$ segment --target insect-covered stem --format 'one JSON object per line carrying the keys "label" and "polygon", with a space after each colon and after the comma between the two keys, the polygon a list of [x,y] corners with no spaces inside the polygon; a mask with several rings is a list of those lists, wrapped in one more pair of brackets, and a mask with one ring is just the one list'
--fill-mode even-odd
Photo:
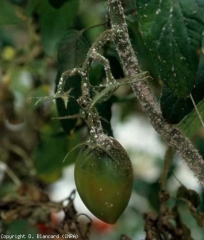
{"label": "insect-covered stem", "polygon": [[110,31],[106,31],[97,39],[90,49],[87,55],[87,57],[82,67],[81,72],[82,84],[81,82],[82,95],[80,99],[79,98],[80,104],[83,108],[86,114],[86,122],[90,130],[90,138],[92,142],[97,141],[97,140],[99,136],[104,134],[99,114],[95,106],[93,106],[92,101],[93,103],[93,98],[91,98],[91,85],[89,81],[89,75],[88,75],[92,61],[99,61],[103,66],[105,70],[107,77],[107,79],[113,78],[110,70],[110,66],[108,60],[106,59],[101,55],[100,55],[98,51],[106,44],[106,42],[112,39],[112,32]]}
{"label": "insect-covered stem", "polygon": [[[104,134],[99,114],[95,106],[95,102],[96,103],[100,97],[96,99],[92,94],[93,90],[91,85],[89,81],[89,72],[91,65],[92,61],[98,61],[104,68],[106,75],[106,83],[112,82],[112,84],[115,80],[111,72],[110,67],[109,61],[98,52],[108,41],[113,41],[113,36],[112,31],[108,30],[101,34],[98,39],[97,39],[89,50],[87,56],[83,65],[81,68],[76,68],[63,73],[58,86],[57,95],[62,96],[65,84],[66,78],[70,76],[76,75],[80,75],[81,79],[81,90],[82,94],[77,101],[81,107],[83,114],[83,118],[88,126],[90,130],[90,137],[93,142],[97,140],[99,136]],[[101,98],[104,96],[102,94]]]}
{"label": "insect-covered stem", "polygon": [[[189,139],[183,135],[181,131],[175,127],[167,123],[162,116],[160,108],[152,91],[146,81],[137,81],[131,84],[132,88],[144,111],[147,115],[156,131],[162,135],[169,145],[178,150],[190,168],[203,186],[204,184],[204,162],[201,156],[198,151],[193,145]],[[138,61],[130,42],[127,26],[125,19],[124,12],[120,0],[108,0],[109,13],[111,22],[111,27],[114,33],[114,40],[116,48],[121,60],[125,75],[132,76],[142,72],[138,64]]]}
{"label": "insect-covered stem", "polygon": [[88,123],[90,127],[90,138],[92,142],[96,142],[100,136],[104,134],[103,128],[101,122],[100,117],[96,108],[94,107],[92,108],[90,108],[88,115]]}

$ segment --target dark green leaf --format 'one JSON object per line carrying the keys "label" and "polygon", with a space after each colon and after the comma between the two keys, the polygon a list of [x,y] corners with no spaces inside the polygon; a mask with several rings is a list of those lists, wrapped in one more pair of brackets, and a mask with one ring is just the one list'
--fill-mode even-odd
{"label": "dark green leaf", "polygon": [[[53,180],[57,180],[55,178],[56,174],[60,176],[61,171],[64,166],[63,167],[63,162],[62,162],[67,153],[68,149],[68,142],[66,136],[61,136],[57,137],[51,136],[43,136],[36,149],[34,156],[34,165],[38,176],[42,177],[45,181],[46,177],[51,178],[51,175],[55,176]],[[49,181],[50,179],[46,180]],[[56,145],[57,142],[57,147]]]}
{"label": "dark green leaf", "polygon": [[79,1],[77,0],[72,0],[68,2],[65,3],[62,8],[58,9],[53,8],[49,3],[48,0],[42,0],[44,1],[40,1],[40,12],[39,10],[40,18],[40,29],[42,37],[42,43],[45,51],[48,55],[52,55],[55,51],[56,47],[56,45],[67,29],[73,25],[73,22],[76,16],[77,8],[78,10]]}
{"label": "dark green leaf", "polygon": [[125,11],[126,12],[130,12],[136,10],[136,5],[135,0],[122,0],[121,3],[122,1],[122,5]]}
{"label": "dark green leaf", "polygon": [[26,0],[10,0],[11,3],[15,5],[21,6],[25,4],[26,2]]}
{"label": "dark green leaf", "polygon": [[59,8],[63,6],[64,4],[65,3],[69,1],[70,0],[49,0],[49,3],[55,8]]}
{"label": "dark green leaf", "polygon": [[36,7],[38,2],[40,1],[38,0],[31,0],[33,1],[28,1],[26,9],[26,14],[29,18],[30,17]]}
{"label": "dark green leaf", "polygon": [[[180,130],[188,137],[192,137],[202,126],[201,122],[199,118],[198,114],[194,108],[193,110],[177,125]],[[204,100],[203,100],[198,103],[197,108],[203,120],[204,118]]]}
{"label": "dark green leaf", "polygon": [[174,124],[175,124],[181,121],[186,115],[190,113],[190,112],[193,108],[193,106],[192,102],[190,98],[180,98],[172,93],[172,92],[168,87],[164,86],[162,90],[161,101],[161,108],[163,116],[169,123]]}
{"label": "dark green leaf", "polygon": [[150,51],[154,59],[157,69],[162,80],[171,90],[177,96],[183,97],[187,96],[191,92],[196,79],[196,74],[199,60],[198,51],[201,45],[201,34],[204,29],[204,4],[203,0],[178,0],[174,1],[170,0],[163,1],[157,0],[138,0],[137,3],[139,21],[143,39]]}
{"label": "dark green leaf", "polygon": [[9,32],[5,31],[4,29],[0,29],[0,49],[4,48],[6,46],[14,46],[14,40]]}
{"label": "dark green leaf", "polygon": [[[190,97],[182,98],[180,98],[173,93],[168,87],[164,86],[162,93],[161,100],[161,105],[162,113],[165,119],[169,122],[174,124],[179,122],[188,114],[189,114],[194,107]],[[200,56],[197,73],[196,78],[196,82],[193,89],[191,93],[196,104],[200,102],[203,98],[204,96],[203,91],[204,93],[204,38],[203,36],[202,45],[202,46],[200,50]],[[194,116],[197,123],[198,119],[198,118],[197,114],[193,113],[184,121],[184,122],[188,121],[189,117],[193,122],[192,116]],[[200,110],[198,111],[203,111],[202,108],[203,108],[201,104],[199,106]],[[195,133],[200,125],[200,124],[195,128]]]}
{"label": "dark green leaf", "polygon": [[8,25],[19,24],[21,23],[21,19],[18,17],[15,7],[10,3],[8,2],[10,1],[0,1],[0,26],[4,25]]}
{"label": "dark green leaf", "polygon": [[20,235],[23,234],[25,234],[24,238],[21,238],[27,240],[31,239],[36,240],[37,233],[38,233],[36,229],[29,224],[27,220],[16,220],[18,221],[14,221],[11,223],[7,232],[8,235],[4,235],[7,236],[11,236],[16,235],[16,240],[19,236],[19,239],[21,239]]}
{"label": "dark green leaf", "polygon": [[197,73],[197,81],[199,82],[203,82],[204,80],[203,81],[204,77],[204,31],[202,34],[201,48],[200,51],[200,55],[198,68]]}
{"label": "dark green leaf", "polygon": [[69,30],[61,39],[58,46],[58,66],[61,73],[67,70],[72,69],[76,67],[81,67],[85,59],[87,53],[89,49],[89,45],[85,38],[82,36],[80,31],[73,30]]}
{"label": "dark green leaf", "polygon": [[[82,66],[83,63],[86,57],[87,53],[89,49],[89,45],[85,38],[83,38],[80,32],[75,30],[69,30],[59,42],[58,53],[58,66],[59,70],[56,81],[56,89],[59,82],[60,77],[63,72],[67,70]],[[59,117],[70,116],[79,113],[80,108],[76,101],[76,100],[81,94],[81,78],[78,76],[74,76],[66,79],[66,82],[64,90],[65,91],[72,89],[70,95],[72,96],[66,104],[60,97],[56,101]],[[77,121],[76,119],[64,119],[60,121],[63,129],[68,135],[74,129]]]}
{"label": "dark green leaf", "polygon": [[124,76],[123,69],[122,69],[120,61],[118,56],[117,53],[113,52],[112,48],[111,50],[107,49],[107,51],[104,55],[109,61],[111,68],[112,73],[115,79],[119,79],[124,78]]}
{"label": "dark green leaf", "polygon": [[108,136],[113,136],[112,128],[110,122],[112,115],[111,106],[112,108],[112,102],[113,104],[112,98],[110,98],[106,101],[96,105],[98,111],[101,118],[101,120],[103,128]]}

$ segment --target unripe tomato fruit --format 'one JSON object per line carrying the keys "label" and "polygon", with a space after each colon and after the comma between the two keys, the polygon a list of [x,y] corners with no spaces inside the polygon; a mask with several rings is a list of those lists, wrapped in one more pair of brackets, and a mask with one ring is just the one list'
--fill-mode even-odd
{"label": "unripe tomato fruit", "polygon": [[82,200],[86,206],[96,217],[105,222],[110,224],[114,224],[118,219],[126,207],[129,201],[131,195],[133,184],[133,171],[132,167],[131,162],[126,152],[120,144],[115,139],[107,137],[110,142],[109,146],[108,154],[106,150],[96,147],[92,149],[87,146],[81,150],[76,161],[75,168],[75,180],[77,189],[80,196]]}

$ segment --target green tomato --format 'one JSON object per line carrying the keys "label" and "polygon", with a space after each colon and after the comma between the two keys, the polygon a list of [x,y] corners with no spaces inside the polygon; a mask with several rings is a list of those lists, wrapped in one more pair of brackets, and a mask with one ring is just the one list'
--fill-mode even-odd
{"label": "green tomato", "polygon": [[108,151],[100,147],[96,147],[92,149],[87,146],[79,153],[76,163],[75,168],[75,180],[77,189],[80,196],[82,200],[89,210],[98,218],[103,221],[107,223],[114,224],[118,219],[122,213],[125,209],[129,201],[131,195],[133,184],[133,171],[132,167],[131,162],[126,152],[116,139],[106,137],[110,143],[108,146],[109,150]]}

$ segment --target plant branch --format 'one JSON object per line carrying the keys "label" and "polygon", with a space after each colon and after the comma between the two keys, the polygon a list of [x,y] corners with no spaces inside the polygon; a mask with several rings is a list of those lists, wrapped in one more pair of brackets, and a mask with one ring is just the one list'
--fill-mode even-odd
{"label": "plant branch", "polygon": [[81,34],[85,34],[83,33],[91,29],[98,27],[103,27],[108,23],[106,22],[102,23],[100,23],[86,28],[81,30]]}
{"label": "plant branch", "polygon": [[[204,187],[204,162],[201,156],[198,151],[187,137],[185,137],[181,131],[175,127],[167,123],[164,119],[161,112],[160,108],[152,91],[146,81],[138,81],[131,84],[132,88],[144,111],[150,119],[151,123],[157,132],[167,141],[168,145],[174,148],[179,152],[195,175]],[[108,0],[109,13],[111,22],[111,27],[114,32],[115,36],[114,41],[123,66],[124,72],[126,76],[133,76],[142,72],[138,64],[138,60],[131,45],[128,33],[128,30],[123,9],[120,0]]]}
{"label": "plant branch", "polygon": [[172,147],[168,147],[166,151],[166,153],[164,157],[164,165],[161,177],[160,183],[161,187],[161,191],[164,191],[165,189],[166,182],[167,178],[167,175],[169,170],[169,166],[171,162],[173,157],[174,151]]}

